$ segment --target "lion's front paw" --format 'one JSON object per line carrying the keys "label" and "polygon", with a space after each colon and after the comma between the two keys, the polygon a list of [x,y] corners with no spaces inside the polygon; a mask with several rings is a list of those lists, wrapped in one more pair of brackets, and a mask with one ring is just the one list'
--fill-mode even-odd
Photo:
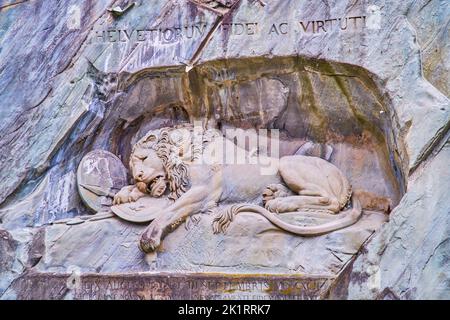
{"label": "lion's front paw", "polygon": [[158,239],[149,239],[142,237],[140,241],[140,246],[141,250],[145,253],[151,253],[155,251],[160,244],[160,240]]}
{"label": "lion's front paw", "polygon": [[125,186],[114,196],[113,203],[114,205],[118,205],[124,203],[131,202],[129,201],[130,197],[130,194],[132,190],[133,186]]}
{"label": "lion's front paw", "polygon": [[275,213],[279,213],[296,211],[297,209],[296,207],[285,198],[276,198],[266,202],[265,207],[268,211]]}
{"label": "lion's front paw", "polygon": [[162,229],[158,227],[159,226],[153,223],[152,223],[144,232],[141,237],[140,242],[140,247],[142,251],[146,253],[150,253],[156,250],[159,246],[161,242],[162,233]]}
{"label": "lion's front paw", "polygon": [[262,196],[263,200],[263,204],[266,205],[269,201],[277,198],[284,197],[291,195],[292,195],[292,192],[285,186],[281,184],[269,184],[264,190]]}
{"label": "lion's front paw", "polygon": [[125,203],[134,202],[141,198],[144,194],[140,191],[134,186],[126,186],[121,189],[114,197],[113,204],[117,205]]}

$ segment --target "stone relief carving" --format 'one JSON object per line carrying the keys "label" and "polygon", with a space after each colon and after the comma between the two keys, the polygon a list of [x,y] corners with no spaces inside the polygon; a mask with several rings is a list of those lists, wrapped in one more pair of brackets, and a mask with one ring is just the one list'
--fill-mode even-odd
{"label": "stone relief carving", "polygon": [[[218,0],[148,1],[60,1],[58,6],[43,6],[40,2],[24,1],[0,8],[5,20],[0,37],[5,48],[1,56],[2,109],[0,215],[0,299],[35,298],[64,299],[159,298],[163,287],[164,298],[240,298],[242,288],[251,287],[244,299],[255,298],[255,292],[266,298],[317,298],[325,296],[305,288],[336,291],[325,297],[343,299],[432,299],[448,297],[448,194],[449,124],[448,54],[448,1],[386,1],[379,6],[362,1],[238,1]],[[319,157],[333,163],[353,185],[349,203],[337,212],[304,207],[291,212],[272,209],[271,202],[303,197],[285,182],[283,162],[277,162],[276,175],[261,175],[256,164],[233,166],[221,163],[205,164],[186,155],[188,143],[173,138],[170,154],[185,165],[188,179],[185,189],[171,199],[173,193],[164,159],[155,158],[149,165],[163,163],[164,176],[155,180],[152,187],[140,180],[125,189],[121,203],[110,207],[117,192],[131,182],[125,174],[121,183],[109,184],[110,162],[101,160],[99,173],[87,170],[77,177],[77,169],[92,149],[109,150],[128,157],[132,147],[149,129],[171,127],[180,122],[201,118],[219,129],[255,127],[279,128],[285,136],[280,144],[281,154]],[[147,225],[124,221],[158,222],[160,227],[178,211],[168,210],[189,195],[186,222],[163,228],[166,235],[156,262],[139,252],[136,243]],[[267,218],[279,218],[298,227],[334,222],[349,213],[358,214],[358,201],[365,212],[354,225],[319,237],[301,237],[277,228]],[[66,283],[66,275],[79,267],[83,275],[83,286],[78,292]],[[200,145],[203,153],[222,139],[215,138]],[[220,194],[219,201],[199,206],[216,192]],[[313,175],[314,185],[323,187],[325,179]],[[179,116],[170,114],[177,106],[184,107]],[[296,159],[295,164],[307,169],[309,164]],[[243,273],[259,276],[258,280],[242,277]],[[113,162],[125,172],[121,159]],[[219,281],[229,284],[211,289]],[[195,214],[204,206],[207,214]]]}
{"label": "stone relief carving", "polygon": [[[281,229],[301,236],[312,236],[326,233],[349,226],[356,222],[362,214],[361,206],[357,198],[353,196],[351,186],[347,179],[337,167],[322,158],[298,155],[285,156],[280,159],[263,154],[256,155],[237,146],[213,128],[199,133],[190,124],[173,128],[169,127],[150,131],[134,145],[130,158],[130,168],[136,184],[123,187],[114,197],[113,212],[125,219],[136,222],[143,222],[153,220],[141,236],[140,246],[143,251],[149,253],[156,249],[165,235],[174,230],[189,217],[197,214],[212,212],[215,216],[212,228],[215,233],[224,232],[232,221],[234,216],[242,212],[251,212],[259,214]],[[277,215],[287,212],[300,212],[321,215],[336,215],[335,219],[319,225],[311,226],[292,225],[280,219]],[[225,163],[217,150],[236,150],[245,156],[245,164]],[[273,170],[270,174],[264,174],[262,163],[269,164]],[[151,199],[164,199],[157,203]],[[139,202],[138,207],[130,205]],[[204,155],[214,155],[209,158]]]}

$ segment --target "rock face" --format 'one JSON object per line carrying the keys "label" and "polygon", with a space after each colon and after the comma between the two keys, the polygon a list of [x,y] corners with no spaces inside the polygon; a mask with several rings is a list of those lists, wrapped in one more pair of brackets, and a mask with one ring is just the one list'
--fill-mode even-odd
{"label": "rock face", "polygon": [[18,277],[24,272],[25,272],[27,267],[31,267],[37,264],[40,260],[43,248],[39,248],[32,240],[37,239],[43,234],[38,230],[34,230],[26,229],[9,232],[3,229],[0,229],[0,256],[1,260],[0,269],[0,293],[2,296],[14,279]]}
{"label": "rock face", "polygon": [[[135,1],[90,1],[26,2],[10,0],[0,4],[0,181],[0,297],[21,297],[19,278],[31,273],[67,273],[74,266],[88,273],[133,272],[203,272],[323,275],[331,279],[329,297],[342,299],[387,298],[449,298],[448,232],[450,207],[448,177],[450,111],[448,17],[450,13],[449,1],[430,0],[411,1],[252,1],[201,1],[179,0]],[[117,155],[127,167],[132,147],[148,130],[195,120],[225,133],[228,128],[263,128],[280,129],[280,155],[308,152],[325,157],[348,177],[365,210],[364,218],[352,227],[321,237],[306,239],[282,233],[258,216],[244,213],[226,235],[213,237],[210,232],[211,216],[206,215],[187,229],[183,226],[168,236],[157,256],[145,257],[136,247],[143,226],[112,219],[69,226],[50,222],[89,214],[77,191],[76,169],[85,154],[99,148]]]}
{"label": "rock face", "polygon": [[450,210],[448,205],[449,181],[445,177],[449,175],[448,161],[450,154],[450,145],[448,141],[436,154],[419,168],[411,177],[408,192],[391,214],[390,221],[372,239],[365,248],[363,252],[342,275],[334,290],[335,296],[356,299],[392,298],[401,299],[450,299],[449,286],[449,216]]}

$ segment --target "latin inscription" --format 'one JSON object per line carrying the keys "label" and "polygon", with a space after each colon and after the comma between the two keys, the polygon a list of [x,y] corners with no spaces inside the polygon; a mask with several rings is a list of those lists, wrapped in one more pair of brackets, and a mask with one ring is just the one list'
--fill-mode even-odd
{"label": "latin inscription", "polygon": [[173,299],[193,299],[197,300],[218,299],[234,299],[249,300],[258,299],[262,300],[277,299],[282,300],[286,299],[293,300],[318,299],[322,297],[330,284],[332,279],[325,277],[306,278],[302,277],[260,276],[211,276],[198,274],[182,276],[174,275],[163,275],[125,274],[121,276],[113,275],[82,275],[80,279],[75,286],[67,285],[70,276],[47,274],[43,273],[24,276],[14,283],[15,290],[20,293],[19,299],[61,299],[69,297],[75,299],[89,300],[106,299],[116,300],[121,299],[145,300],[152,299],[168,300]]}
{"label": "latin inscription", "polygon": [[[262,23],[256,22],[246,22],[222,23],[219,27],[219,32],[224,35],[231,36],[246,36],[251,37],[259,35],[274,35],[281,36],[293,33],[299,34],[304,36],[329,33],[334,32],[350,32],[361,31],[365,29],[367,18],[365,15],[357,16],[339,17],[320,20],[308,20],[293,22]],[[143,42],[157,44],[169,44],[185,40],[196,39],[202,38],[213,27],[207,23],[198,23],[193,25],[163,27],[143,29],[116,29],[98,30],[94,31],[90,39],[91,43],[110,43]]]}
{"label": "latin inscription", "polygon": [[170,43],[182,40],[183,39],[190,39],[202,37],[205,33],[205,29],[209,26],[205,23],[192,25],[175,27],[140,29],[133,29],[129,30],[125,29],[118,29],[98,30],[94,32],[94,36],[91,38],[91,42],[110,43],[118,43],[131,41],[136,42],[166,43]]}

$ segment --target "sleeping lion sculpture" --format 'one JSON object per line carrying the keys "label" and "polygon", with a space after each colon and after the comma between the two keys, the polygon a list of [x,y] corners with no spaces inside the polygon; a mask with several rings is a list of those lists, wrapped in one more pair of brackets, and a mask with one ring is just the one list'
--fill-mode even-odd
{"label": "sleeping lion sculpture", "polygon": [[[114,197],[114,205],[136,201],[143,196],[160,197],[165,194],[174,201],[158,215],[145,230],[140,239],[140,248],[147,253],[154,251],[160,244],[164,236],[175,229],[190,216],[200,213],[208,212],[220,205],[225,206],[214,219],[213,228],[214,233],[224,232],[232,221],[234,216],[241,212],[253,212],[261,215],[278,227],[288,232],[302,236],[320,235],[352,225],[358,220],[362,212],[360,203],[352,193],[351,186],[346,178],[336,166],[318,157],[295,155],[278,158],[261,155],[255,155],[240,148],[240,152],[245,155],[245,163],[233,164],[224,163],[217,156],[215,161],[206,161],[201,156],[217,154],[218,146],[224,150],[234,150],[239,147],[214,129],[208,129],[202,132],[199,140],[192,125],[175,126],[150,131],[134,145],[130,158],[130,167],[135,184],[122,188]],[[309,211],[323,215],[338,214],[336,218],[320,225],[308,226],[301,226],[290,224],[279,218],[276,214],[296,211]],[[261,163],[270,163],[275,166],[274,174],[261,174]]]}

